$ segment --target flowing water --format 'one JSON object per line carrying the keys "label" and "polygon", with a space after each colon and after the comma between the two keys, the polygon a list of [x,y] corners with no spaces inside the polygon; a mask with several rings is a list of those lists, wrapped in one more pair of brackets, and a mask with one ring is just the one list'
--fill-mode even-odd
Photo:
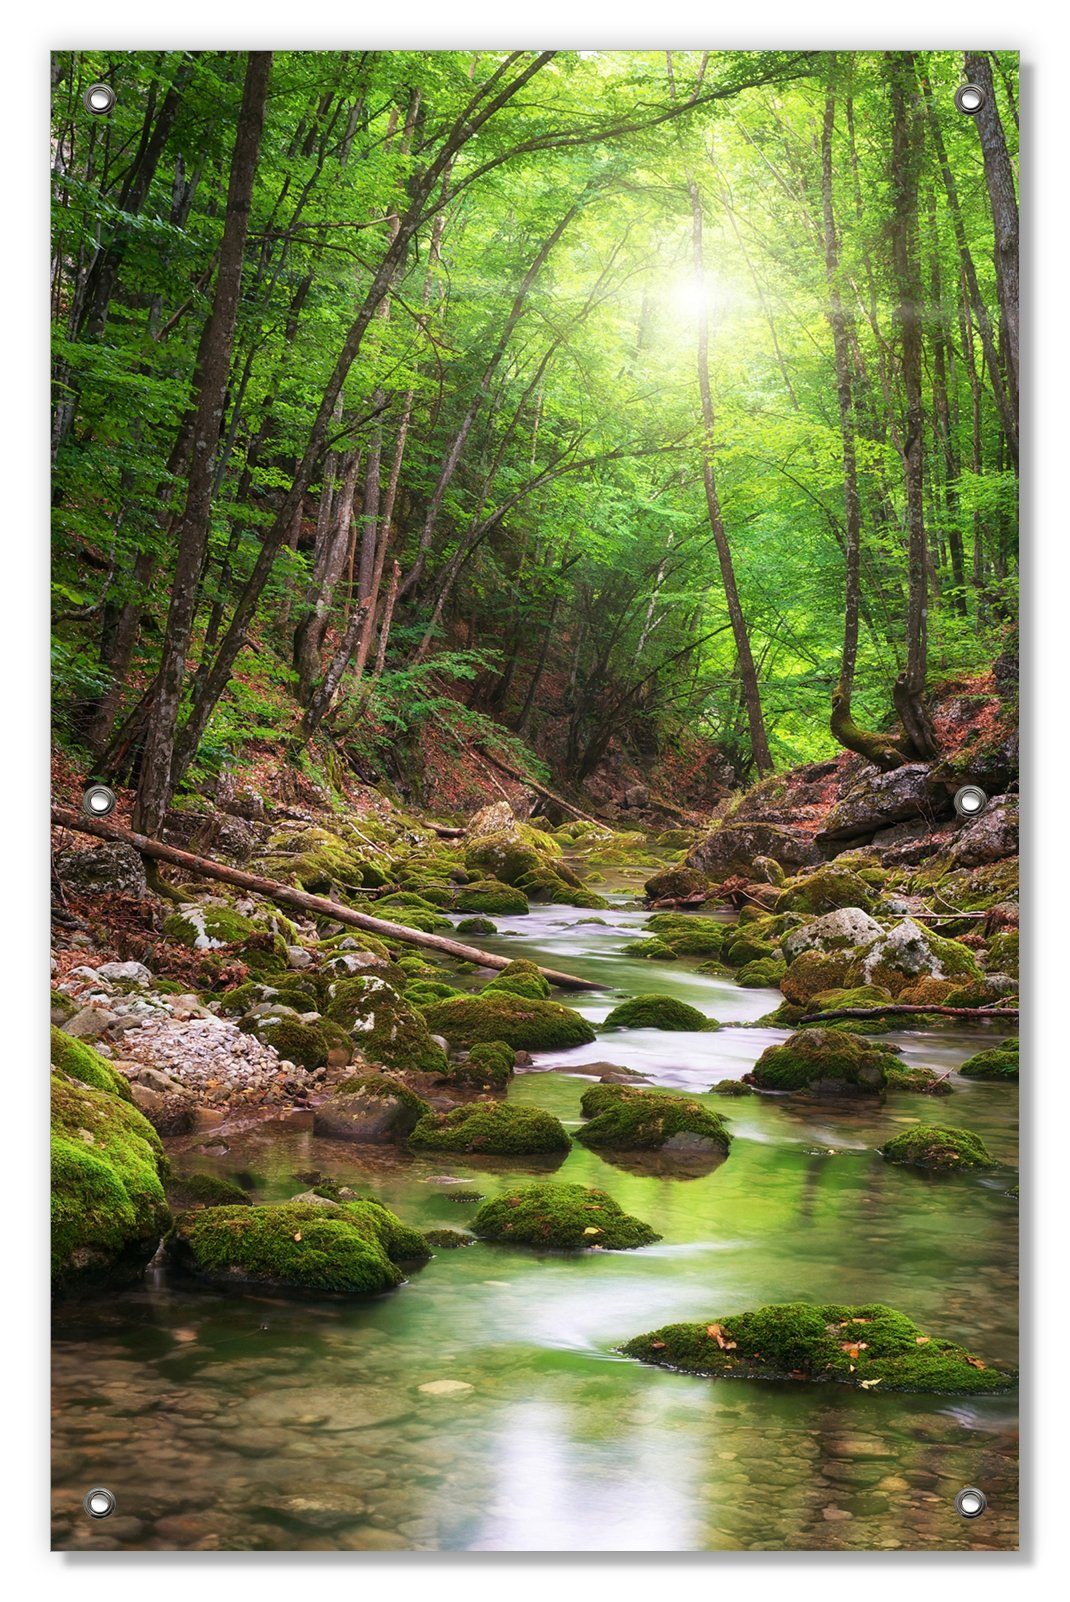
{"label": "flowing water", "polygon": [[[604,1188],[665,1237],[645,1251],[570,1256],[481,1245],[440,1253],[395,1294],[358,1303],[304,1303],[203,1292],[153,1269],[140,1288],[60,1311],[55,1328],[55,1543],[62,1548],[415,1550],[1008,1549],[1017,1545],[1015,1400],[914,1397],[793,1383],[713,1382],[641,1366],[615,1353],[623,1339],[670,1321],[711,1318],[776,1300],[884,1302],[998,1362],[1016,1360],[1017,1087],[971,1083],[953,1074],[953,1098],[895,1095],[882,1107],[806,1105],[782,1098],[717,1099],[736,1136],[727,1161],[684,1178],[650,1160],[607,1160],[576,1145],[561,1164],[432,1159],[320,1139],[292,1123],[255,1124],[207,1154],[204,1134],[183,1141],[184,1161],[252,1183],[258,1200],[285,1199],[320,1174],[370,1190],[417,1227],[465,1226],[481,1198],[539,1173]],[[641,1070],[655,1084],[697,1091],[742,1074],[782,1031],[744,1026],[771,1010],[781,997],[697,972],[697,963],[651,963],[626,956],[646,916],[631,902],[600,915],[558,906],[500,922],[487,948],[533,958],[598,980],[606,989],[566,998],[598,1026],[622,993],[657,991],[680,997],[728,1026],[714,1033],[604,1032],[593,1046],[539,1056],[510,1089],[510,1099],[546,1107],[577,1128],[584,1067],[602,1061]],[[981,1134],[1004,1169],[940,1179],[885,1164],[875,1149],[896,1127],[921,1120],[961,1124]],[[984,1027],[892,1036],[910,1060],[949,1070],[996,1037]],[[117,1512],[98,1524],[81,1514],[81,1497],[92,1483],[115,1492]],[[975,1522],[957,1515],[953,1496],[966,1484],[984,1489],[989,1510]]]}

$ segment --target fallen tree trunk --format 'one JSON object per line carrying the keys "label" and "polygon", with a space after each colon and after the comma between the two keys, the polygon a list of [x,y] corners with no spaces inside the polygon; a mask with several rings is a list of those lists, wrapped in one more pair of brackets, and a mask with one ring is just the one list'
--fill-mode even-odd
{"label": "fallen tree trunk", "polygon": [[[54,806],[51,813],[53,823],[103,840],[128,844],[149,859],[162,861],[257,894],[275,902],[311,914],[329,917],[350,926],[420,947],[432,949],[497,971],[508,966],[510,959],[472,947],[446,937],[414,930],[404,925],[367,915],[326,897],[316,896],[171,846],[115,824],[87,817],[66,808]],[[539,968],[548,982],[564,989],[599,989],[598,983],[551,969]]]}
{"label": "fallen tree trunk", "polygon": [[480,748],[483,757],[510,777],[534,790],[540,795],[548,799],[567,813],[580,820],[592,823],[604,828],[609,826],[590,814],[583,811],[544,785],[484,749]]}
{"label": "fallen tree trunk", "polygon": [[801,1024],[816,1023],[834,1019],[849,1018],[872,1019],[894,1014],[935,1015],[966,1018],[983,1021],[1003,1018],[1017,1020],[1019,1016],[1019,1009],[994,1005],[987,1007],[958,1007],[933,1004],[929,1005],[888,1003],[865,1007],[846,1007],[808,1015],[797,1021]]}

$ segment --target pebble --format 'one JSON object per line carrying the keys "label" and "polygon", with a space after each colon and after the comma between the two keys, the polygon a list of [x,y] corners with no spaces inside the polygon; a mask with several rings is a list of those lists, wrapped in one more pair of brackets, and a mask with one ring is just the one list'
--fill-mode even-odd
{"label": "pebble", "polygon": [[470,1392],[475,1388],[471,1383],[450,1379],[441,1379],[422,1384],[418,1388],[421,1393],[433,1396],[453,1396]]}

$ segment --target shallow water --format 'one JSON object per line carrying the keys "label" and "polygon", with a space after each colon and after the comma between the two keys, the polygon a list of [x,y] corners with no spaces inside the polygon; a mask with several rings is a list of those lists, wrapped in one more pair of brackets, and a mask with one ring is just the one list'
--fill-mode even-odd
{"label": "shallow water", "polygon": [[[627,1337],[675,1319],[710,1318],[773,1300],[884,1301],[996,1361],[1015,1360],[1017,1087],[972,1084],[956,1076],[953,1098],[893,1096],[882,1109],[805,1105],[774,1098],[716,1099],[736,1135],[728,1160],[690,1178],[572,1148],[555,1177],[603,1187],[665,1237],[643,1252],[552,1255],[484,1245],[439,1254],[396,1294],[357,1304],[288,1302],[195,1291],[155,1270],[141,1287],[90,1306],[62,1309],[55,1328],[56,1544],[65,1548],[609,1550],[1003,1548],[1016,1545],[1016,1422],[1014,1397],[972,1399],[865,1394],[833,1386],[706,1381],[639,1366],[614,1352]],[[540,958],[628,993],[658,989],[737,1026],[692,1036],[618,1030],[575,1052],[542,1054],[510,1090],[511,1099],[545,1106],[576,1128],[584,1079],[561,1069],[606,1060],[695,1091],[744,1072],[779,1031],[739,1027],[775,1007],[779,995],[697,973],[697,965],[648,963],[621,956],[645,915],[624,907],[599,915],[558,907],[500,922],[487,947]],[[258,1199],[283,1199],[321,1173],[370,1189],[416,1226],[465,1226],[481,1197],[548,1168],[421,1158],[323,1140],[278,1124],[226,1135],[227,1151],[210,1159],[190,1136],[186,1161],[255,1183]],[[885,1164],[875,1149],[897,1126],[919,1120],[960,1123],[979,1132],[1006,1170],[938,1180]],[[950,1069],[995,1036],[984,1028],[894,1036],[909,1058]],[[119,1501],[112,1518],[93,1525],[79,1511],[88,1484],[109,1486]],[[952,1498],[967,1483],[985,1490],[989,1511],[972,1523],[957,1516]],[[615,1001],[608,991],[571,998],[596,1023]]]}

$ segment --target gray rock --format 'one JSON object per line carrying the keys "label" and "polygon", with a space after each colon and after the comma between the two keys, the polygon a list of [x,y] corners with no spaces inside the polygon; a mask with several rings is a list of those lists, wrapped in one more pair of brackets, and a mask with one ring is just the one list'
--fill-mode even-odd
{"label": "gray rock", "polygon": [[153,977],[151,971],[142,963],[133,960],[124,962],[111,962],[103,964],[97,971],[100,978],[110,983],[119,981],[132,982],[140,986],[151,984]]}
{"label": "gray rock", "polygon": [[879,831],[898,823],[916,819],[931,820],[950,812],[950,801],[944,788],[933,780],[931,768],[927,764],[912,763],[884,773],[869,768],[863,778],[828,812],[824,828],[817,836],[818,846],[839,845],[846,841],[868,840]]}
{"label": "gray rock", "polygon": [[1019,811],[1017,797],[1002,795],[993,798],[980,816],[966,825],[956,838],[951,851],[952,862],[957,867],[975,867],[1016,855],[1019,849]]}
{"label": "gray rock", "polygon": [[134,1081],[130,1087],[134,1103],[161,1135],[177,1135],[189,1133],[194,1126],[197,1114],[197,1104],[193,1097],[183,1092],[163,1092]]}
{"label": "gray rock", "polygon": [[65,1026],[67,1033],[78,1038],[89,1040],[94,1039],[102,1035],[113,1025],[119,1021],[118,1014],[102,1008],[86,1006],[80,1009]]}
{"label": "gray rock", "polygon": [[298,970],[308,968],[313,962],[313,954],[303,947],[295,945],[286,945],[287,964],[292,969]]}
{"label": "gray rock", "polygon": [[515,834],[518,820],[510,804],[503,800],[485,806],[477,811],[468,822],[465,829],[465,838],[470,841],[484,836],[498,833]]}
{"label": "gray rock", "polygon": [[65,850],[56,854],[55,866],[58,877],[67,890],[82,894],[113,892],[143,898],[147,892],[145,868],[140,854],[132,847],[122,842],[105,842],[96,848],[87,850]]}
{"label": "gray rock", "polygon": [[840,950],[867,944],[883,935],[881,925],[865,911],[855,906],[837,909],[813,920],[783,937],[780,945],[789,963],[804,951],[815,949],[825,951]]}
{"label": "gray rock", "polygon": [[694,845],[685,859],[686,865],[699,870],[715,881],[738,875],[750,879],[755,879],[754,864],[758,857],[771,859],[782,867],[793,870],[817,864],[820,858],[813,841],[799,831],[767,822],[722,823]]}
{"label": "gray rock", "polygon": [[370,950],[358,950],[342,952],[330,958],[324,966],[329,971],[351,974],[357,973],[366,968],[386,968],[387,961]]}
{"label": "gray rock", "polygon": [[315,1108],[313,1134],[377,1145],[388,1144],[404,1139],[414,1128],[420,1112],[409,1107],[398,1097],[358,1090],[334,1095]]}

